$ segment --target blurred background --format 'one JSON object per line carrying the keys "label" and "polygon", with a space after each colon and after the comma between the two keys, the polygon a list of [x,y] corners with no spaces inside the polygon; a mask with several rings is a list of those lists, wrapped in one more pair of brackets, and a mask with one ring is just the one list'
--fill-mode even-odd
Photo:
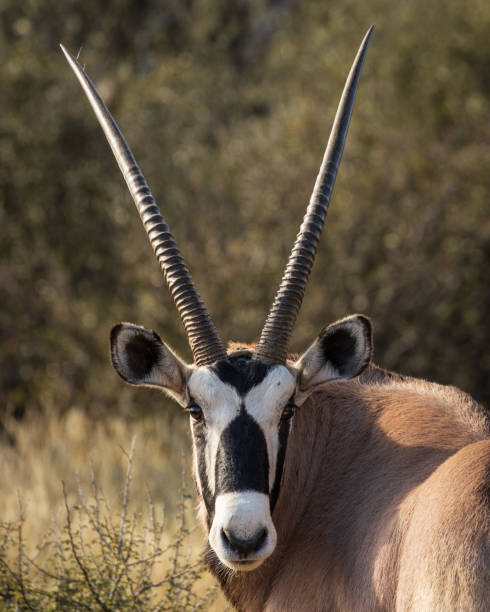
{"label": "blurred background", "polygon": [[[383,367],[462,388],[487,405],[490,398],[490,286],[487,279],[490,260],[490,4],[483,0],[368,0],[236,0],[109,0],[105,1],[0,0],[0,429],[3,484],[9,494],[18,486],[37,503],[37,513],[49,515],[64,472],[84,468],[89,458],[116,483],[123,465],[110,458],[137,432],[141,471],[156,489],[155,496],[172,505],[173,483],[180,479],[181,450],[191,449],[182,413],[159,393],[125,386],[109,365],[108,335],[112,324],[126,319],[154,329],[187,359],[191,358],[183,329],[137,215],[105,139],[57,43],[77,53],[129,141],[224,340],[256,341],[275,293],[315,179],[347,72],[367,27],[376,25],[362,76],[350,132],[317,259],[290,349],[304,351],[324,324],[357,311],[371,316],[375,327],[375,361]],[[0,511],[7,512],[7,494]]]}

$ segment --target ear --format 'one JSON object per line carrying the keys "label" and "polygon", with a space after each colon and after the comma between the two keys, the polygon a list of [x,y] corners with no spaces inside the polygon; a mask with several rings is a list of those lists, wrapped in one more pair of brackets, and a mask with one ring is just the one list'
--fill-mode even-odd
{"label": "ear", "polygon": [[154,331],[128,323],[121,323],[112,328],[110,338],[112,363],[116,371],[123,380],[135,385],[143,385],[163,388],[166,391],[180,403],[185,403],[186,382],[193,369],[184,363],[160,338]]}
{"label": "ear", "polygon": [[330,325],[324,328],[311,346],[300,358],[295,365],[298,372],[298,388],[301,393],[309,394],[316,386],[329,381],[353,378],[361,373],[369,363],[372,355],[372,326],[370,320],[362,315],[353,315]]}

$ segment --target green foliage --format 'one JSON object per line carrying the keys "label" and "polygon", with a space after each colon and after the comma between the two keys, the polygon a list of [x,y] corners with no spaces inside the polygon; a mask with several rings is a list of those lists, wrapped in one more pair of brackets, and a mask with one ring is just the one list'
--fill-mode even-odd
{"label": "green foliage", "polygon": [[3,0],[0,36],[1,71],[0,166],[0,326],[2,411],[18,414],[34,409],[65,411],[71,405],[95,413],[154,409],[162,402],[158,396],[124,387],[110,369],[107,345],[108,330],[118,320],[131,320],[157,329],[170,344],[189,355],[182,329],[119,173],[87,103],[56,44],[62,42],[80,56],[131,144],[224,339],[255,341],[264,321],[310,193],[348,67],[368,25],[377,24],[360,86],[352,125],[325,232],[291,349],[304,350],[324,323],[358,310],[374,318],[376,361],[385,367],[459,386],[484,401],[490,398],[488,339],[490,300],[487,272],[490,255],[489,186],[489,46],[490,6],[482,0],[468,5],[461,0],[396,2],[257,0],[228,3],[221,0],[72,2]]}
{"label": "green foliage", "polygon": [[179,527],[172,541],[163,546],[163,522],[157,519],[155,506],[149,494],[147,517],[140,516],[130,511],[130,487],[134,446],[134,441],[128,460],[128,467],[121,505],[118,511],[112,509],[97,482],[92,478],[92,489],[88,497],[79,485],[77,504],[71,506],[63,484],[66,522],[61,530],[55,526],[38,547],[34,555],[29,554],[24,536],[25,517],[21,506],[18,523],[0,524],[0,605],[2,610],[35,610],[69,612],[86,610],[155,612],[166,610],[206,610],[215,598],[218,587],[202,587],[200,582],[204,572],[203,558],[194,559],[188,554],[191,531],[186,526],[189,496],[183,491],[179,514]]}

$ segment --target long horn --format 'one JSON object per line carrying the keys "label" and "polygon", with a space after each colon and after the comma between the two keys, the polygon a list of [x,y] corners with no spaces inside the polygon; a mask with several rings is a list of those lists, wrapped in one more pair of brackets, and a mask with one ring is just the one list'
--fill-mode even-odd
{"label": "long horn", "polygon": [[76,60],[60,45],[67,60],[78,79],[92,107],[109,143],[135,203],[185,328],[195,362],[199,366],[210,364],[220,359],[226,358],[226,350],[219,337],[216,328],[195,287],[188,269],[169,229],[162,216],[143,175],[139,168],[131,151],[117,125],[86,73]]}
{"label": "long horn", "polygon": [[255,358],[271,364],[285,364],[290,338],[303,298],[308,278],[312,268],[325,219],[338,168],[342,155],[361,71],[368,45],[374,26],[372,26],[364,37],[347,79],[334,122],[323,160],[307,210],[288,261],[286,269],[254,354]]}

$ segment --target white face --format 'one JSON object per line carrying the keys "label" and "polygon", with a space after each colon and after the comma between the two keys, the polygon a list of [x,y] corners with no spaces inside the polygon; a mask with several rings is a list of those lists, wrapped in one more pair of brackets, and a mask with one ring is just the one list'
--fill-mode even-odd
{"label": "white face", "polygon": [[194,451],[194,468],[197,485],[206,509],[209,531],[209,544],[222,563],[235,570],[252,570],[259,566],[274,550],[277,538],[270,512],[277,498],[288,434],[291,426],[292,403],[296,385],[295,378],[286,367],[281,365],[270,366],[241,357],[213,367],[196,368],[187,381]]}
{"label": "white face", "polygon": [[235,570],[251,570],[260,565],[274,550],[276,543],[276,532],[270,516],[278,497],[295,402],[300,406],[309,395],[327,382],[356,376],[368,365],[372,349],[371,326],[368,319],[359,314],[325,327],[312,345],[290,369],[283,365],[268,365],[252,358],[252,350],[229,354],[227,358],[205,367],[188,366],[151,330],[130,324],[117,324],[111,332],[111,354],[115,369],[124,380],[133,384],[161,387],[190,411],[193,439],[195,476],[206,514],[211,548],[223,564]]}

